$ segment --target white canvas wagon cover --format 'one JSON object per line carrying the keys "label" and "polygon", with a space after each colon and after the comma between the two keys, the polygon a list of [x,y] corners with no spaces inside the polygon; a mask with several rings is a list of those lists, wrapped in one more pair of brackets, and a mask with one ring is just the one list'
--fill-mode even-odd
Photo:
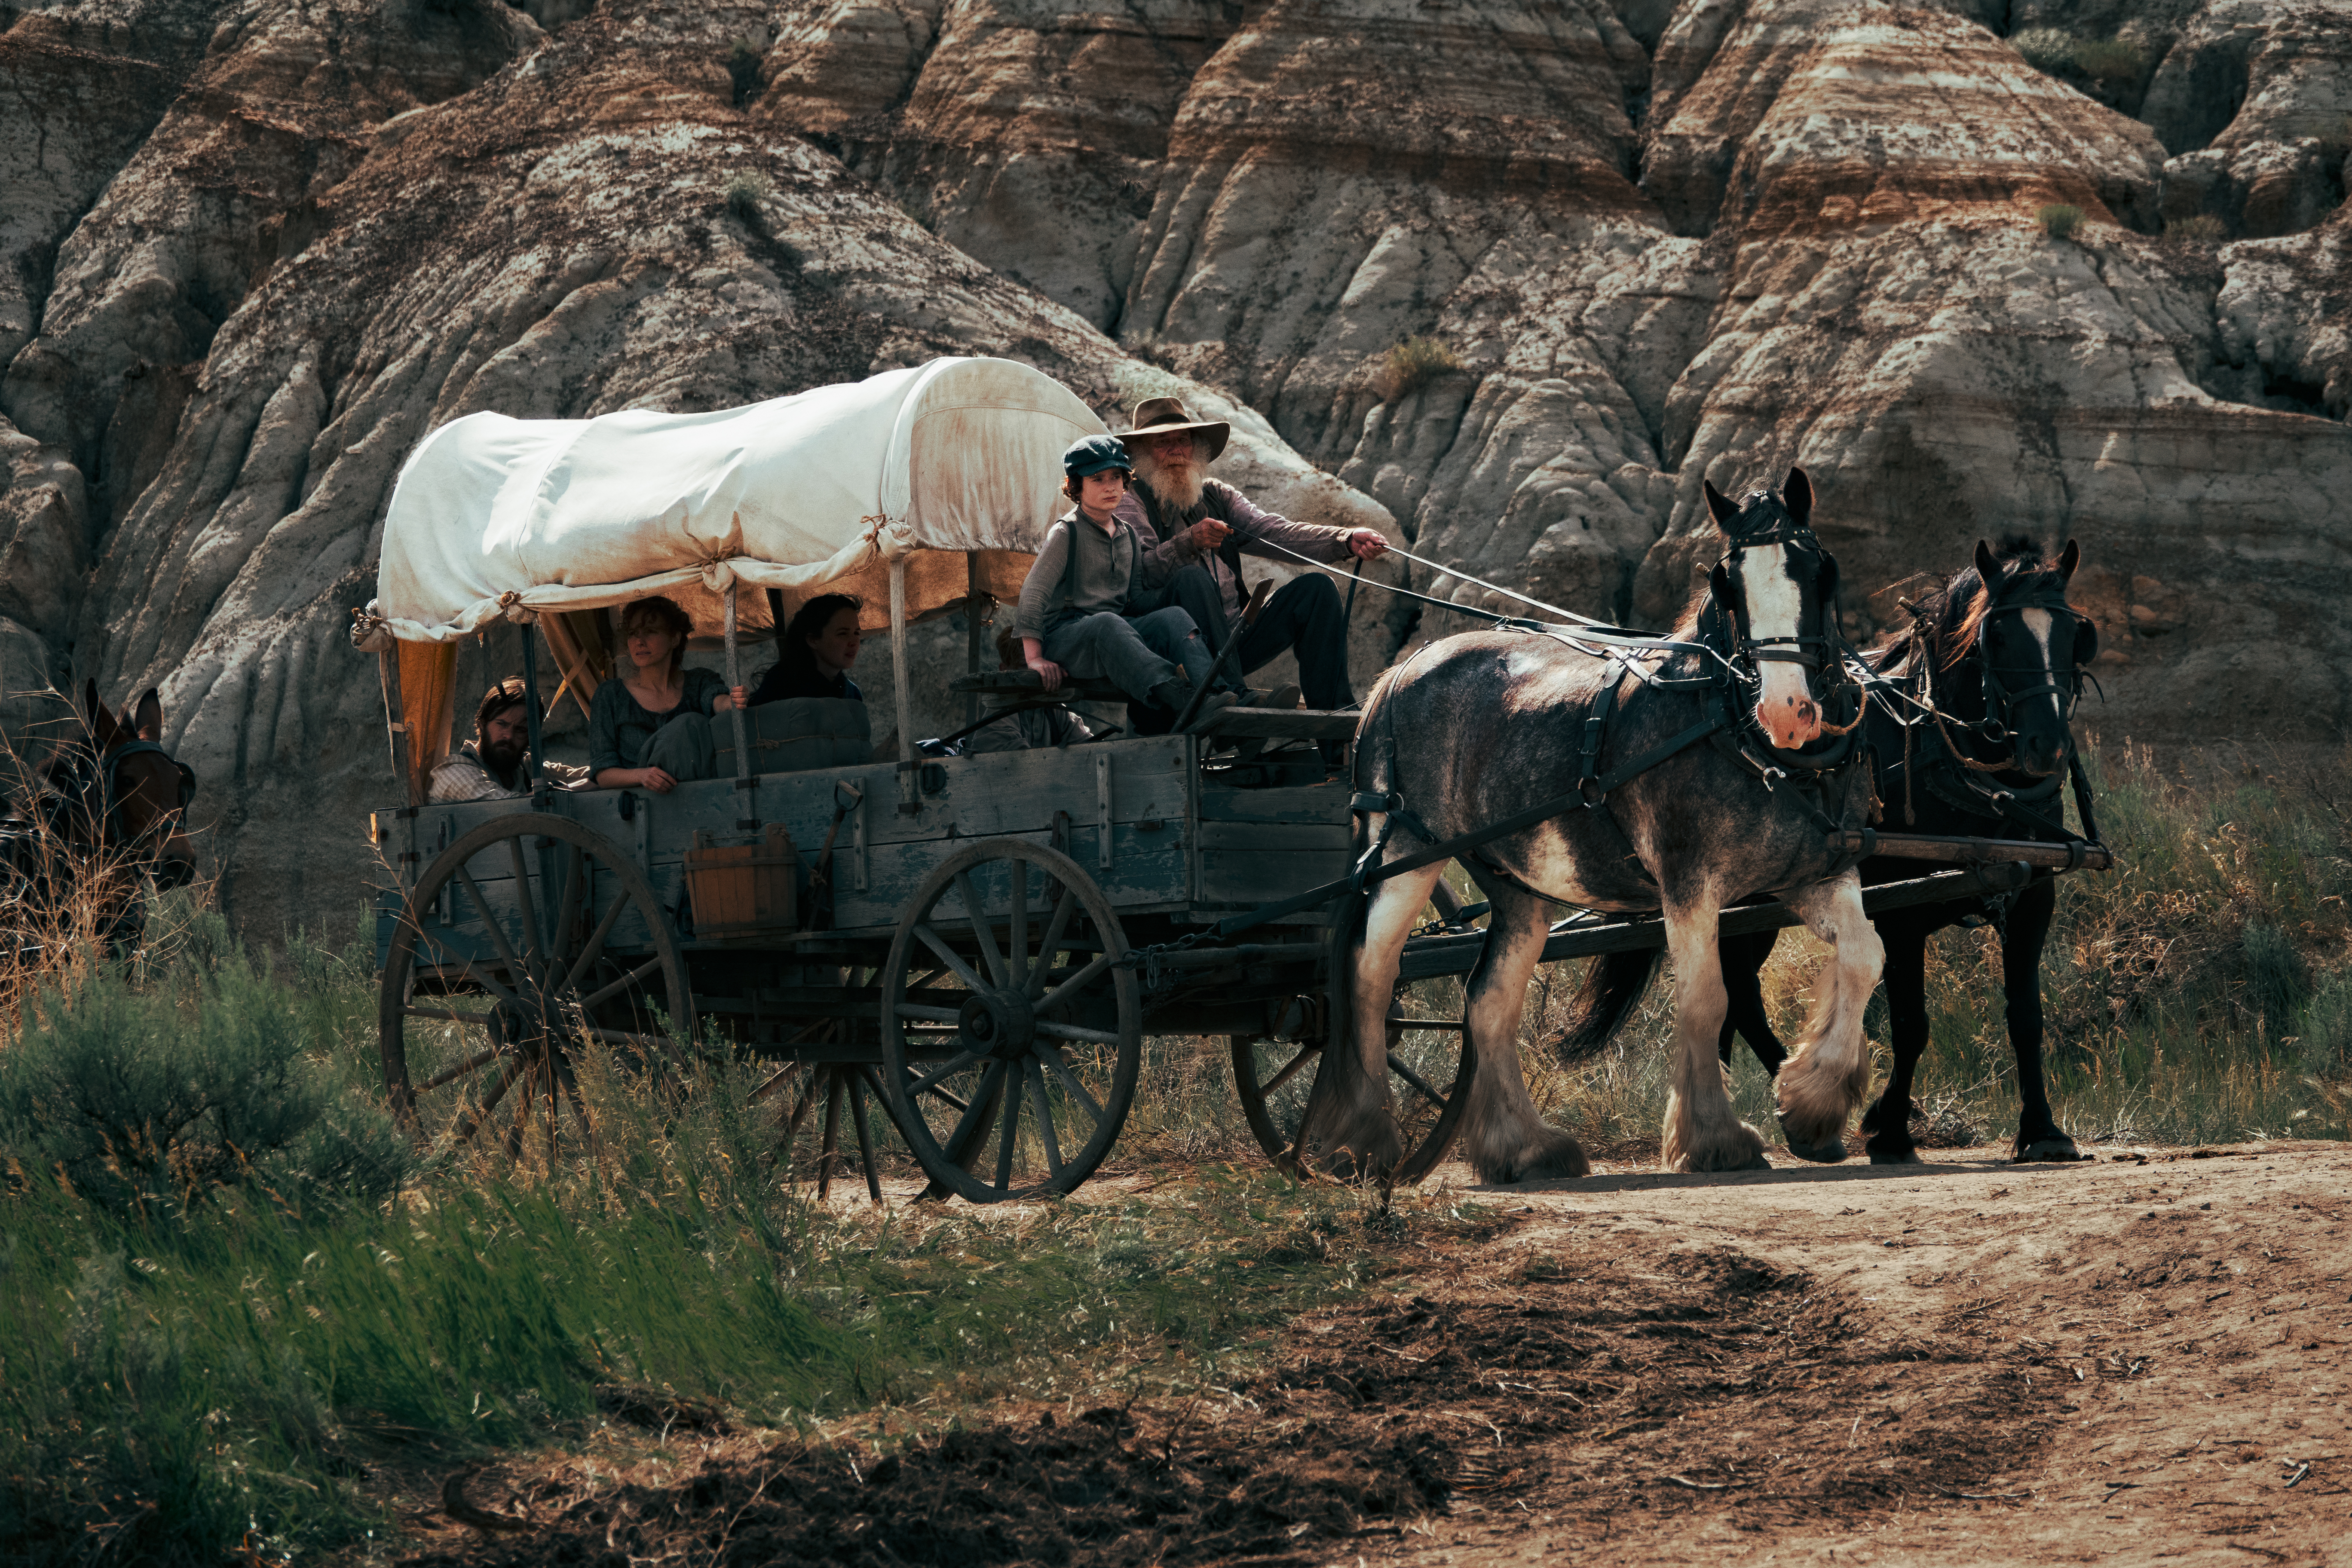
{"label": "white canvas wagon cover", "polygon": [[1106,426],[1070,390],[1034,367],[995,358],[950,358],[730,410],[677,416],[633,409],[585,420],[523,420],[485,411],[450,422],[421,441],[398,477],[383,530],[378,595],[354,632],[362,647],[458,638],[499,618],[530,619],[528,612],[584,610],[666,593],[689,609],[702,633],[715,629],[716,599],[731,579],[784,592],[788,606],[823,588],[864,593],[869,623],[877,620],[888,563],[907,556],[909,620],[961,604],[974,588],[1010,600],[1052,519],[1066,508],[1059,456],[1068,443]]}

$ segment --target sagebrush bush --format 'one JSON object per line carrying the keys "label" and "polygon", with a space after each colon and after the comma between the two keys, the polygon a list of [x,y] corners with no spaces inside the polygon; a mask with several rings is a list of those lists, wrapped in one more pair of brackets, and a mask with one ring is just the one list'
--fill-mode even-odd
{"label": "sagebrush bush", "polygon": [[1393,401],[1405,396],[1444,375],[1462,371],[1465,363],[1452,347],[1436,338],[1413,335],[1387,350],[1375,378],[1376,386],[1384,401]]}
{"label": "sagebrush bush", "polygon": [[23,1167],[58,1173],[82,1196],[119,1213],[161,1213],[199,1205],[218,1189],[259,1180],[293,1203],[379,1198],[396,1189],[412,1170],[408,1144],[380,1104],[351,1093],[337,1066],[315,1054],[298,996],[257,969],[215,912],[198,914],[179,951],[134,975],[93,957],[37,990],[22,1009],[16,1042],[0,1054],[0,1150]]}
{"label": "sagebrush bush", "polygon": [[724,200],[729,211],[738,218],[749,222],[758,216],[762,203],[772,192],[772,185],[764,176],[754,172],[740,171],[730,176],[723,188]]}
{"label": "sagebrush bush", "polygon": [[2200,214],[2167,223],[2163,238],[2170,245],[2202,247],[2221,244],[2227,237],[2227,226],[2220,217],[2208,214]]}
{"label": "sagebrush bush", "polygon": [[2126,37],[2079,41],[2073,49],[2073,65],[2084,75],[2113,87],[2126,86],[2137,80],[2146,63],[2146,52],[2138,43]]}
{"label": "sagebrush bush", "polygon": [[2047,73],[2056,73],[2074,64],[2077,40],[2071,33],[2056,27],[2037,27],[2021,30],[2010,38],[2011,45],[2029,65]]}
{"label": "sagebrush bush", "polygon": [[2051,237],[2062,240],[2071,238],[2085,216],[2080,207],[2072,204],[2053,204],[2041,206],[2037,216],[2046,234]]}

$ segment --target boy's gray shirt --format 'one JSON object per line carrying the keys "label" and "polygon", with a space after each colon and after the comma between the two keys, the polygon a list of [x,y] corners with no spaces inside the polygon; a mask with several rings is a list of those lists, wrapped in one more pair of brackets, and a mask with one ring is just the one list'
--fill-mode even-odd
{"label": "boy's gray shirt", "polygon": [[1083,519],[1075,507],[1054,522],[1023,586],[1014,622],[1016,635],[1042,639],[1063,623],[1077,616],[1107,611],[1121,614],[1161,586],[1180,567],[1192,563],[1197,552],[1185,535],[1160,542],[1131,518],[1117,515],[1110,533]]}

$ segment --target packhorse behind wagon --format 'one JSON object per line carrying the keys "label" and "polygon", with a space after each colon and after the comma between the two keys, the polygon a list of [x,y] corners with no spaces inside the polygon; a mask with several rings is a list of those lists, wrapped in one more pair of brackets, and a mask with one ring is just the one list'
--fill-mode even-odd
{"label": "packhorse behind wagon", "polygon": [[118,715],[107,710],[92,679],[83,692],[84,732],[52,745],[32,768],[29,794],[0,819],[0,868],[17,960],[34,957],[54,942],[86,934],[121,947],[136,942],[143,926],[145,885],[181,888],[195,879],[196,865],[185,816],[197,790],[194,773],[162,743],[164,718],[159,692],[151,687]]}

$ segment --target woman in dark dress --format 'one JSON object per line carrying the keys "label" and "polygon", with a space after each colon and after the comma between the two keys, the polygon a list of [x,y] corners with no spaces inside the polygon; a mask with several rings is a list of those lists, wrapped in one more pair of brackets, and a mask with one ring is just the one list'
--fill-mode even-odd
{"label": "woman in dark dress", "polygon": [[654,596],[632,602],[622,613],[621,626],[634,673],[600,683],[590,711],[590,763],[593,785],[603,788],[635,787],[666,795],[679,780],[677,773],[647,756],[656,735],[675,721],[729,712],[736,703],[722,677],[712,671],[682,668],[692,620],[680,606],[666,597]]}
{"label": "woman in dark dress", "polygon": [[811,598],[793,615],[780,640],[780,658],[750,695],[748,706],[796,698],[827,698],[863,701],[862,693],[848,674],[860,648],[859,617],[863,602],[850,595],[826,594]]}

